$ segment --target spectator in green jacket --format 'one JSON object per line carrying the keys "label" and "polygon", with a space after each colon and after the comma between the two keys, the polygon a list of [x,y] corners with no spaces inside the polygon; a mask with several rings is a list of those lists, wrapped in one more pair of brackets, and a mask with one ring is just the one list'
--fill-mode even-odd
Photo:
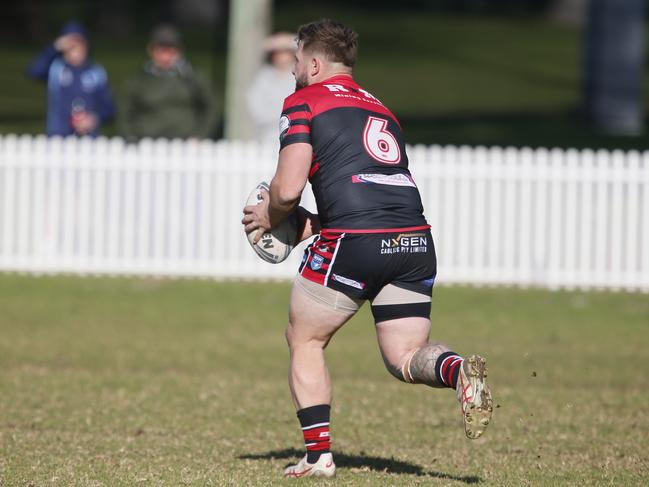
{"label": "spectator in green jacket", "polygon": [[183,56],[180,34],[173,26],[164,24],[154,28],[147,50],[150,58],[139,72],[127,82],[123,99],[119,110],[122,135],[131,141],[146,137],[159,138],[208,138],[214,135],[218,116],[214,95],[208,83]]}

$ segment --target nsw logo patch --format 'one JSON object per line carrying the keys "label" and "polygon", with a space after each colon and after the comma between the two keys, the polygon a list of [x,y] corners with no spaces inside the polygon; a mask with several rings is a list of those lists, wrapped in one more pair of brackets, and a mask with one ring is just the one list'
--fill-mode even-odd
{"label": "nsw logo patch", "polygon": [[311,261],[310,266],[312,270],[316,271],[320,269],[321,269],[322,265],[324,261],[324,257],[318,254],[314,254]]}

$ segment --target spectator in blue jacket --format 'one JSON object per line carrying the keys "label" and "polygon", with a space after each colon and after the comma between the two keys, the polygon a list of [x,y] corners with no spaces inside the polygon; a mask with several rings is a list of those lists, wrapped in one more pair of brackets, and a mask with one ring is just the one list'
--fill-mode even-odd
{"label": "spectator in blue jacket", "polygon": [[63,26],[58,38],[30,63],[27,69],[28,76],[47,83],[47,118],[46,131],[49,136],[58,135],[62,136],[73,135],[97,135],[103,123],[113,118],[115,110],[113,99],[109,86],[106,72],[102,66],[91,61],[88,56],[88,36],[81,23],[69,22]]}

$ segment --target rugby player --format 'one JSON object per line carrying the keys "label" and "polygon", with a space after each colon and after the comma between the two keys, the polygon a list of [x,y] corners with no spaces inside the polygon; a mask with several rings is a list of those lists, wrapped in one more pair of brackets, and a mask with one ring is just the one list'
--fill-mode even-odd
{"label": "rugby player", "polygon": [[[375,321],[379,347],[388,371],[402,382],[456,390],[468,439],[481,437],[492,416],[492,398],[487,384],[485,359],[475,354],[465,359],[441,343],[429,341],[432,286],[436,275],[436,257],[430,227],[425,220],[419,192],[410,172],[401,128],[395,116],[377,98],[356,83],[351,75],[357,56],[358,36],[351,28],[335,21],[325,19],[301,26],[297,35],[298,48],[293,72],[296,80],[296,91],[285,100],[280,120],[280,150],[277,169],[261,204],[244,208],[245,233],[256,232],[256,240],[298,208],[301,222],[298,240],[316,236],[307,249],[292,288],[286,337],[290,351],[289,385],[305,441],[306,454],[298,463],[285,469],[285,477],[333,476],[336,469],[330,449],[330,410],[332,387],[323,352],[333,335],[369,300]],[[297,205],[308,180],[312,186],[319,214],[311,214]]]}

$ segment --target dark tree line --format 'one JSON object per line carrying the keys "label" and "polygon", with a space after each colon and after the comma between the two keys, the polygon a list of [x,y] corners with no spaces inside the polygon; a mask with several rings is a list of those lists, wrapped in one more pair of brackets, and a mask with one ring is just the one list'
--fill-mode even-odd
{"label": "dark tree line", "polygon": [[[91,33],[98,31],[119,37],[131,36],[136,33],[148,32],[152,25],[163,21],[178,22],[186,18],[193,18],[202,21],[208,20],[223,22],[226,17],[227,0],[112,0],[108,2],[100,0],[4,0],[0,17],[0,40],[19,43],[41,43],[51,37],[62,23],[71,19],[78,20],[85,24]],[[208,5],[211,18],[206,18],[204,14],[206,3]],[[199,10],[192,16],[182,15],[192,10]],[[220,13],[218,17],[212,13]],[[199,11],[203,5],[203,12]]]}

